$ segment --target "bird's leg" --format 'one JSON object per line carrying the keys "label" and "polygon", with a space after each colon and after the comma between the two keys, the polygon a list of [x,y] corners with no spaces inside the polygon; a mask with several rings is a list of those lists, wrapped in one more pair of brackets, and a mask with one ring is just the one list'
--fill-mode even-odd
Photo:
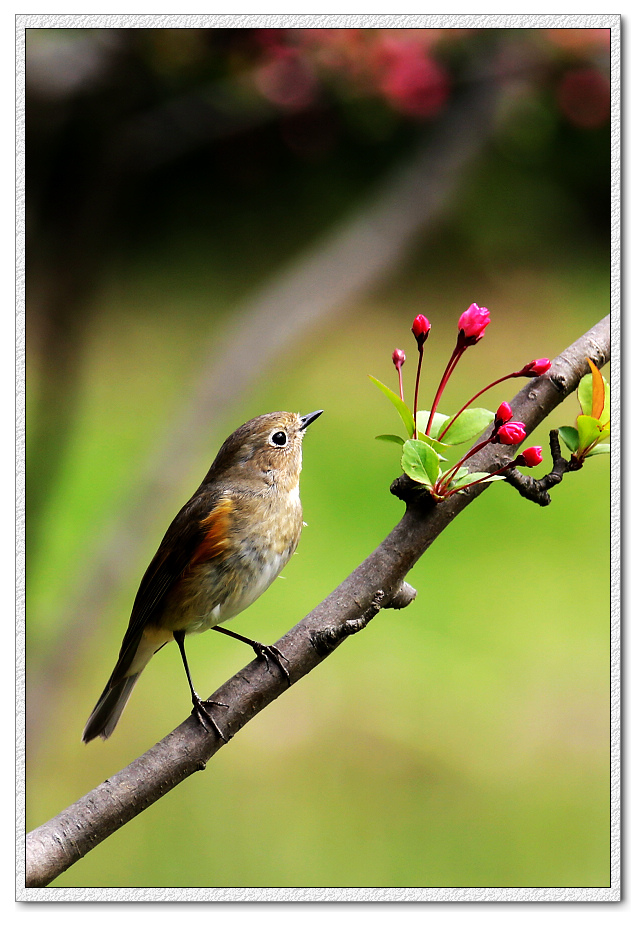
{"label": "bird's leg", "polygon": [[227,738],[224,735],[219,726],[211,714],[206,705],[213,704],[227,707],[228,705],[220,702],[212,701],[203,701],[199,696],[194,689],[186,656],[184,643],[185,637],[185,631],[179,630],[173,632],[173,637],[179,648],[184,666],[191,693],[193,708],[193,712],[205,730],[209,730],[208,723],[211,725],[216,733],[223,742],[227,742]]}
{"label": "bird's leg", "polygon": [[257,641],[248,638],[226,628],[216,625],[211,628],[238,640],[250,646],[259,658],[263,658],[266,661],[268,672],[270,667],[270,659],[278,666],[289,684],[291,684],[289,671],[285,664],[288,661],[281,651],[274,645],[265,645]]}

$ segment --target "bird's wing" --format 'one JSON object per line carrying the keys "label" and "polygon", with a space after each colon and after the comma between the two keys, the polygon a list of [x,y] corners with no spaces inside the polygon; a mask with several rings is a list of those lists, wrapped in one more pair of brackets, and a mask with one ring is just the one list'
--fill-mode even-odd
{"label": "bird's wing", "polygon": [[180,511],[170,525],[158,549],[142,579],[134,602],[128,627],[122,643],[119,659],[112,676],[114,681],[128,670],[146,625],[159,621],[166,597],[188,570],[197,564],[221,556],[227,543],[227,529],[233,506],[231,499],[215,494],[203,494],[199,491]]}

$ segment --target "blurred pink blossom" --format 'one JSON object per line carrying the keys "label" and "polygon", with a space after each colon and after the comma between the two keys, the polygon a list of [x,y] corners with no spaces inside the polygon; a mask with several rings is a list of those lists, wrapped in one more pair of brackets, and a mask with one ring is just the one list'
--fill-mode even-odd
{"label": "blurred pink blossom", "polygon": [[555,45],[562,49],[577,51],[595,50],[599,48],[606,49],[610,46],[610,28],[579,28],[561,29],[542,29],[543,34],[551,44]]}
{"label": "blurred pink blossom", "polygon": [[587,129],[592,129],[602,126],[608,121],[610,114],[610,82],[608,77],[592,67],[571,70],[566,73],[557,89],[557,101],[562,112],[574,125]]}
{"label": "blurred pink blossom", "polygon": [[426,54],[418,42],[394,40],[385,44],[378,62],[380,72],[379,89],[389,103],[396,109],[408,115],[424,118],[429,118],[438,114],[444,106],[450,93],[450,84],[446,71]]}
{"label": "blurred pink blossom", "polygon": [[297,110],[307,107],[314,102],[318,94],[318,82],[306,59],[297,54],[295,50],[275,45],[272,49],[273,54],[271,58],[255,70],[254,79],[257,88],[264,97],[272,103],[284,109]]}

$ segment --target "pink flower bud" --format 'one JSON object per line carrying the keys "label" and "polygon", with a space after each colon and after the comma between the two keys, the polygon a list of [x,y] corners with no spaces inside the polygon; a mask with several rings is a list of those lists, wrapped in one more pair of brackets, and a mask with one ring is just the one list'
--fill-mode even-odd
{"label": "pink flower bud", "polygon": [[420,314],[415,317],[412,326],[412,332],[418,344],[418,347],[421,348],[428,337],[431,327],[431,325],[427,318],[421,314]]}
{"label": "pink flower bud", "polygon": [[538,376],[543,374],[549,370],[551,366],[551,360],[547,358],[542,358],[532,361],[530,369],[531,373]]}
{"label": "pink flower bud", "polygon": [[392,360],[395,367],[399,372],[401,367],[404,363],[406,359],[406,356],[404,351],[398,348],[395,348],[392,354]]}
{"label": "pink flower bud", "polygon": [[503,402],[499,407],[496,412],[496,420],[504,424],[511,420],[513,415],[512,410],[510,406],[507,402]]}
{"label": "pink flower bud", "polygon": [[510,421],[498,428],[496,436],[498,441],[507,445],[515,445],[523,441],[526,436],[525,426],[522,422]]}
{"label": "pink flower bud", "polygon": [[484,336],[486,326],[490,323],[489,310],[486,308],[481,308],[474,302],[460,317],[458,323],[458,328],[461,336],[463,332],[464,342],[472,346]]}
{"label": "pink flower bud", "polygon": [[533,447],[529,447],[522,452],[520,457],[522,458],[525,465],[529,467],[533,467],[539,465],[542,461],[542,447],[538,446]]}
{"label": "pink flower bud", "polygon": [[551,360],[547,358],[543,358],[539,359],[535,359],[523,367],[519,372],[515,373],[515,376],[535,376],[542,375],[550,369],[551,365]]}

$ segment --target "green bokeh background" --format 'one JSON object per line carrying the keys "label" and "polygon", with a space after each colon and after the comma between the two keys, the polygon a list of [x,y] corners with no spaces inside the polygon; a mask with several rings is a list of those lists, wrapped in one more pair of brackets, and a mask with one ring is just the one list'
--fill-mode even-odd
{"label": "green bokeh background", "polygon": [[[540,510],[497,482],[454,522],[409,574],[419,596],[406,611],[384,613],[250,723],[209,765],[103,843],[54,882],[53,887],[484,886],[608,886],[610,861],[609,724],[609,458],[598,456],[554,491],[552,506]],[[370,373],[395,387],[390,355],[397,344],[408,352],[405,379],[410,394],[416,355],[409,324],[422,311],[432,322],[420,403],[428,405],[454,342],[458,315],[473,301],[490,308],[492,321],[485,338],[462,359],[441,406],[451,413],[485,383],[535,357],[556,355],[609,311],[609,241],[605,225],[586,212],[586,187],[566,180],[608,170],[608,128],[585,133],[562,126],[539,98],[524,110],[524,133],[515,132],[515,114],[503,121],[443,215],[378,286],[348,302],[334,322],[317,324],[270,366],[255,388],[211,424],[208,450],[169,499],[156,501],[153,528],[102,618],[85,617],[95,628],[59,683],[53,720],[36,744],[27,746],[27,829],[41,824],[136,757],[186,717],[190,706],[177,649],[163,649],[148,666],[112,739],[82,746],[81,729],[115,661],[139,579],[172,516],[200,481],[223,438],[247,418],[273,409],[326,410],[306,438],[301,488],[307,526],[297,553],[278,581],[232,626],[262,641],[275,641],[333,589],[386,535],[401,516],[402,506],[387,490],[399,471],[398,448],[375,442],[375,434],[399,430],[398,415],[367,379]],[[76,415],[59,474],[42,515],[41,542],[27,569],[27,686],[45,664],[59,631],[55,624],[111,517],[128,504],[143,466],[179,410],[187,406],[208,340],[228,322],[238,301],[330,225],[363,203],[368,186],[409,151],[409,133],[386,144],[361,171],[354,144],[318,164],[300,164],[274,187],[263,185],[217,223],[205,223],[213,192],[179,173],[169,191],[152,202],[162,228],[108,258],[94,294],[83,352]],[[251,659],[241,644],[209,634],[190,640],[189,657],[196,687],[207,694]],[[46,388],[36,350],[27,357],[27,415]],[[578,408],[572,396],[531,437],[546,447],[549,428],[573,421]],[[486,397],[493,407],[516,392],[514,382]],[[34,423],[27,418],[27,456]]]}

